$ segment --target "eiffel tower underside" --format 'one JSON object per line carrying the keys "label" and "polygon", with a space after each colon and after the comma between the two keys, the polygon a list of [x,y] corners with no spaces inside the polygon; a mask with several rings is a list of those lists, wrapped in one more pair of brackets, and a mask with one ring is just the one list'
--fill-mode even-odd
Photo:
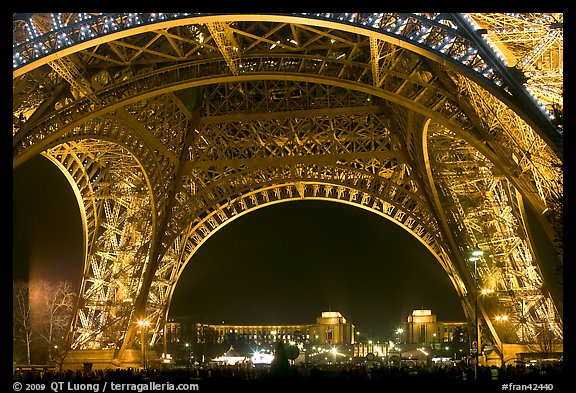
{"label": "eiffel tower underside", "polygon": [[[427,247],[449,276],[469,318],[473,320],[475,296],[479,302],[482,338],[494,344],[534,342],[543,325],[562,341],[562,159],[562,74],[562,14],[313,14],[262,15],[134,14],[14,14],[13,125],[13,167],[41,153],[52,160],[68,177],[78,197],[84,228],[84,266],[78,305],[69,335],[74,349],[116,348],[120,358],[124,349],[139,347],[138,320],[150,321],[150,343],[159,341],[179,276],[194,253],[211,234],[236,217],[267,205],[297,199],[333,200],[363,208],[399,224]],[[543,254],[532,230],[537,225],[555,251],[552,256]],[[477,264],[477,281],[469,257],[476,244],[485,251]],[[509,315],[509,324],[495,323],[495,315]],[[495,291],[488,296],[477,295],[485,288]],[[530,74],[532,85],[518,76]]]}

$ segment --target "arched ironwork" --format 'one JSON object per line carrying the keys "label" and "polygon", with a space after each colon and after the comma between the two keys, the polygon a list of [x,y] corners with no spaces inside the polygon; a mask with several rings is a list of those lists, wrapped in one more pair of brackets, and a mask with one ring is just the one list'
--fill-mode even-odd
{"label": "arched ironwork", "polygon": [[[285,15],[133,14],[46,14],[18,15],[14,17],[13,161],[15,167],[37,154],[44,154],[57,163],[77,189],[85,233],[85,259],[80,299],[71,333],[74,348],[115,348],[118,358],[136,343],[136,320],[146,317],[151,323],[151,341],[159,339],[177,280],[192,255],[211,234],[238,216],[270,204],[300,198],[329,200],[355,205],[386,217],[410,232],[428,248],[449,275],[468,315],[472,315],[471,293],[477,292],[466,255],[477,243],[487,252],[478,265],[481,283],[491,287],[496,295],[481,300],[483,334],[497,346],[503,342],[526,341],[544,322],[559,337],[563,336],[561,278],[546,273],[562,266],[561,218],[562,214],[562,134],[549,109],[540,107],[513,69],[498,36],[510,33],[495,29],[488,38],[482,26],[497,26],[497,15],[451,14],[296,14]],[[556,248],[558,258],[548,262],[539,258],[526,221],[526,209],[531,209]],[[541,46],[520,57],[518,47],[511,49],[524,69],[530,68],[545,51],[558,50],[560,33],[556,25]],[[494,311],[505,309],[518,323],[505,329],[491,321]],[[558,91],[545,94],[537,88],[539,100],[557,101]],[[562,62],[552,54],[541,66],[555,67]],[[519,22],[521,16],[501,15]]]}

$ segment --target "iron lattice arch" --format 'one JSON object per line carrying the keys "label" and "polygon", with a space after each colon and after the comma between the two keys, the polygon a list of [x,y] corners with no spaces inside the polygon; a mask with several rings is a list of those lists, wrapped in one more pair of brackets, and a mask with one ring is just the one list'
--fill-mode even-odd
{"label": "iron lattice arch", "polygon": [[[480,298],[482,335],[499,349],[504,342],[531,342],[544,324],[558,337],[562,337],[561,265],[562,136],[551,115],[529,99],[529,94],[476,31],[473,23],[495,24],[495,16],[473,19],[471,15],[415,14],[229,15],[149,14],[38,14],[14,21],[13,158],[15,166],[38,154],[44,154],[63,169],[77,193],[85,232],[85,258],[79,303],[70,332],[73,348],[116,348],[120,360],[123,351],[137,345],[136,322],[144,317],[152,323],[151,343],[159,341],[180,274],[201,244],[230,220],[269,204],[304,198],[340,201],[373,211],[407,229],[429,249],[449,276],[468,316],[472,319],[474,299],[480,287],[491,287],[495,295]],[[525,211],[531,209],[558,252],[552,259],[539,255]],[[468,256],[476,243],[486,251],[478,266],[479,278],[476,283]],[[506,312],[519,322],[510,327],[494,324],[494,314]],[[554,48],[559,35],[555,29],[548,48]]]}

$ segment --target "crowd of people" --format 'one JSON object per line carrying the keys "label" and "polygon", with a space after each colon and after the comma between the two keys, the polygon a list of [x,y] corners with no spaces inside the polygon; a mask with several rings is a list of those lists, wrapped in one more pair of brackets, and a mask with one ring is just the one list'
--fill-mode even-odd
{"label": "crowd of people", "polygon": [[399,386],[415,388],[422,388],[434,386],[475,391],[493,387],[499,390],[520,390],[510,385],[533,385],[522,390],[549,390],[562,391],[563,383],[563,363],[554,364],[533,365],[479,366],[477,370],[468,365],[457,365],[448,367],[406,366],[377,366],[338,364],[320,365],[302,364],[289,367],[288,372],[280,373],[269,367],[225,366],[205,366],[171,369],[127,369],[83,371],[77,370],[33,372],[29,371],[18,371],[14,373],[14,381],[29,382],[64,380],[85,382],[90,381],[136,382],[148,381],[177,383],[184,382],[196,382],[202,391],[210,391],[210,387],[218,388],[227,387],[235,389],[264,387],[268,390],[277,386],[299,388],[316,386],[341,390],[387,386]]}

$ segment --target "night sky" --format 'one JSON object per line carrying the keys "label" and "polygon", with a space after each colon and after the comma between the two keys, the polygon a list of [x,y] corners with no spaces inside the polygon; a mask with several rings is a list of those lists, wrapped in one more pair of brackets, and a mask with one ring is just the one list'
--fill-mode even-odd
{"label": "night sky", "polygon": [[[359,331],[385,338],[416,308],[431,309],[441,321],[464,320],[462,308],[452,285],[440,266],[424,246],[397,225],[373,213],[344,204],[320,201],[299,201],[280,204],[260,209],[236,219],[218,231],[201,246],[187,266],[176,287],[170,312],[171,317],[190,316],[196,321],[210,323],[269,324],[296,324],[313,323],[322,311],[340,311]],[[40,278],[71,281],[75,287],[79,287],[81,271],[81,223],[76,201],[63,174],[44,157],[37,157],[14,170],[13,195],[13,262],[15,279]]]}
{"label": "night sky", "polygon": [[78,289],[82,270],[82,231],[81,220],[77,202],[70,185],[58,168],[43,156],[38,156],[13,170],[13,278],[26,281],[28,277],[32,279],[65,280],[69,281]]}

